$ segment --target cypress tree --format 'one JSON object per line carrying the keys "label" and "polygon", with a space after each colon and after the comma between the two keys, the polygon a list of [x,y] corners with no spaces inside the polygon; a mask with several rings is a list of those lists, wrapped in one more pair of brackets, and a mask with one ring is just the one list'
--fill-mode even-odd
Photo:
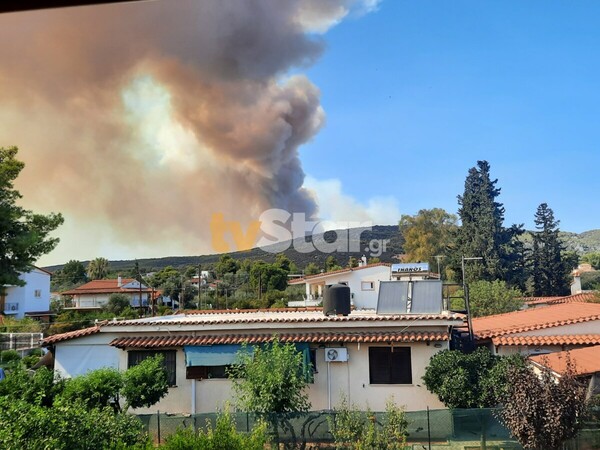
{"label": "cypress tree", "polygon": [[465,276],[468,283],[477,280],[493,281],[497,279],[507,281],[510,285],[522,288],[524,284],[523,261],[523,248],[517,237],[523,233],[522,225],[514,225],[509,228],[503,226],[505,208],[496,200],[502,190],[496,186],[498,179],[492,180],[490,176],[490,164],[486,161],[478,161],[476,167],[471,168],[465,181],[464,195],[458,197],[458,202],[460,206],[458,213],[461,220],[461,226],[457,233],[455,257],[453,263],[454,268],[460,272],[460,256],[471,257],[482,257],[482,261],[471,261],[466,267]]}
{"label": "cypress tree", "polygon": [[555,220],[553,211],[545,202],[538,206],[535,216],[535,225],[537,230],[533,235],[533,247],[531,257],[533,296],[553,296],[568,295],[570,291],[570,267],[562,255],[565,248],[560,239],[559,232],[559,221]]}

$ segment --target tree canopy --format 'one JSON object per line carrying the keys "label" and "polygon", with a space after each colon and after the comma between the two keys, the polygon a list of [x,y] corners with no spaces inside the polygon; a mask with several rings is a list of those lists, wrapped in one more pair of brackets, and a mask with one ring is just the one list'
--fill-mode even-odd
{"label": "tree canopy", "polygon": [[59,214],[52,213],[47,215],[36,214],[17,205],[17,201],[23,196],[14,188],[14,182],[25,166],[23,162],[16,158],[18,151],[18,147],[0,148],[0,292],[7,285],[24,285],[19,276],[21,272],[29,272],[38,258],[54,249],[59,239],[50,237],[50,233],[63,223],[63,217]]}
{"label": "tree canopy", "polygon": [[400,220],[399,227],[401,233],[404,239],[403,249],[407,260],[411,262],[429,262],[431,268],[437,267],[436,255],[447,255],[457,229],[457,219],[455,215],[451,214],[440,208],[434,208],[432,209],[422,209],[415,216],[406,215],[402,215]]}
{"label": "tree canopy", "polygon": [[[508,286],[505,281],[496,280],[492,281],[479,280],[469,284],[469,289],[470,311],[473,317],[479,317],[510,312],[519,310],[523,305],[523,295],[521,291],[515,288]],[[461,289],[454,295],[457,297],[465,296]],[[452,309],[460,309],[454,305]]]}
{"label": "tree canopy", "polygon": [[531,255],[533,296],[553,296],[568,295],[570,291],[570,273],[572,269],[563,256],[564,248],[559,235],[559,221],[555,220],[553,211],[545,202],[538,206],[535,216],[535,223],[537,231],[533,233],[533,247]]}
{"label": "tree canopy", "polygon": [[471,168],[465,181],[464,193],[458,197],[461,226],[457,232],[456,248],[452,262],[454,271],[460,273],[461,257],[482,257],[482,261],[471,261],[466,268],[465,275],[467,282],[481,279],[491,281],[498,279],[506,280],[509,284],[523,288],[525,283],[523,245],[517,238],[523,233],[522,225],[514,225],[509,228],[503,227],[505,207],[496,199],[500,194],[501,189],[496,186],[498,179],[492,180],[490,176],[490,164],[486,161],[478,161],[476,167]]}
{"label": "tree canopy", "polygon": [[428,390],[438,396],[439,400],[449,408],[483,408],[496,406],[500,400],[500,395],[504,392],[509,381],[508,374],[508,367],[524,365],[523,360],[519,355],[507,357],[499,357],[492,355],[488,349],[481,347],[475,351],[468,354],[455,350],[444,350],[434,355],[426,369],[423,381]]}
{"label": "tree canopy", "polygon": [[110,263],[106,258],[102,257],[98,257],[91,261],[90,261],[87,267],[87,275],[90,280],[96,280],[103,279],[107,277],[110,270]]}

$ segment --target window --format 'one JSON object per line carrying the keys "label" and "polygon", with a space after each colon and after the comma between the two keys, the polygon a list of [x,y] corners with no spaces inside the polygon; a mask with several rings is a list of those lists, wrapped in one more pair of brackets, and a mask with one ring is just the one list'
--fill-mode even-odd
{"label": "window", "polygon": [[41,296],[41,290],[37,289],[34,291],[34,295],[36,298],[40,298]]}
{"label": "window", "polygon": [[369,360],[370,384],[412,384],[411,355],[411,347],[369,347]]}
{"label": "window", "polygon": [[128,351],[128,368],[134,367],[146,359],[158,355],[163,355],[163,363],[164,367],[167,372],[169,386],[176,386],[176,350],[154,351],[145,351]]}
{"label": "window", "polygon": [[186,379],[228,379],[228,370],[232,365],[222,365],[220,366],[190,366],[186,368]]}
{"label": "window", "polygon": [[374,290],[374,284],[376,284],[372,281],[362,281],[361,284],[361,290],[365,291],[370,290]]}

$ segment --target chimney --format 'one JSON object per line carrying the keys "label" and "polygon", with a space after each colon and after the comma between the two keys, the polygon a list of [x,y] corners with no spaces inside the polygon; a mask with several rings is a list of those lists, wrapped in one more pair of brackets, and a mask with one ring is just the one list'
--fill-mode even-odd
{"label": "chimney", "polygon": [[573,273],[573,277],[574,277],[573,281],[571,285],[571,295],[574,295],[582,292],[582,290],[581,279],[579,270],[574,270]]}
{"label": "chimney", "polygon": [[122,285],[122,279],[121,275],[118,275],[117,283],[117,287],[121,287]]}
{"label": "chimney", "polygon": [[365,255],[362,255],[361,260],[360,258],[359,266],[362,267],[366,266],[367,264],[367,259]]}

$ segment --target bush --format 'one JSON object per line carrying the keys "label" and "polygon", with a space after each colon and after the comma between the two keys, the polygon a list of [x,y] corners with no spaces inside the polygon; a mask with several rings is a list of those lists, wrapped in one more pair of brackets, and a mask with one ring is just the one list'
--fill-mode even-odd
{"label": "bush", "polygon": [[82,450],[140,448],[148,446],[148,439],[141,421],[134,416],[123,414],[114,414],[110,408],[88,408],[81,403],[77,403],[48,408],[33,405],[24,401],[0,398],[0,441],[4,450],[49,450]]}
{"label": "bush", "polygon": [[139,364],[128,369],[123,375],[123,387],[121,392],[127,401],[125,411],[129,408],[149,407],[156,403],[168,393],[168,376],[163,364],[163,359],[161,355],[145,359]]}
{"label": "bush", "polygon": [[8,350],[0,352],[0,366],[7,368],[13,368],[18,366],[20,362],[21,358],[17,351],[13,350]]}
{"label": "bush", "polygon": [[0,397],[15,400],[22,400],[33,405],[40,406],[51,406],[56,396],[60,395],[64,387],[64,381],[55,378],[54,372],[44,367],[31,374],[21,368],[14,369],[0,384]]}
{"label": "bush", "polygon": [[355,405],[349,405],[346,398],[342,397],[340,406],[336,408],[333,418],[329,417],[329,424],[337,449],[342,450],[369,450],[374,449],[403,450],[406,443],[408,422],[403,409],[399,407],[391,400],[386,401],[386,411],[381,423],[377,422],[376,416],[372,411],[361,412]]}
{"label": "bush", "polygon": [[165,443],[161,448],[165,450],[263,450],[267,441],[266,424],[260,423],[248,434],[236,431],[235,423],[232,417],[227,411],[218,415],[214,429],[207,419],[207,432],[200,430],[196,433],[190,428],[179,429],[176,433],[168,437]]}
{"label": "bush", "polygon": [[68,380],[65,385],[65,388],[60,397],[63,402],[70,403],[79,401],[83,404],[90,408],[112,407],[116,411],[120,410],[119,403],[119,392],[123,386],[123,375],[117,369],[111,368],[102,368],[87,373]]}

